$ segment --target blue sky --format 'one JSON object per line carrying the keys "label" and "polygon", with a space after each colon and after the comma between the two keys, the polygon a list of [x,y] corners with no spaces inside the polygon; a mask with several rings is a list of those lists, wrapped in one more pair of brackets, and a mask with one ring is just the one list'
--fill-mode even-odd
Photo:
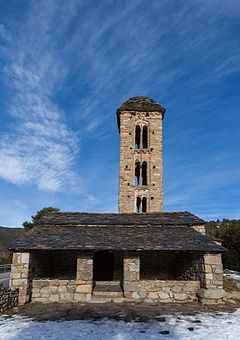
{"label": "blue sky", "polygon": [[0,214],[0,226],[19,226],[40,208],[51,205],[66,211],[117,212],[117,197],[119,158],[119,140],[115,110],[129,97],[140,95],[150,96],[167,109],[164,121],[164,211],[188,210],[206,219],[227,218],[240,218],[240,45],[240,4],[238,0],[187,0],[119,1],[113,0],[93,1],[75,0],[61,1],[47,0],[35,1],[1,0],[0,5]]}

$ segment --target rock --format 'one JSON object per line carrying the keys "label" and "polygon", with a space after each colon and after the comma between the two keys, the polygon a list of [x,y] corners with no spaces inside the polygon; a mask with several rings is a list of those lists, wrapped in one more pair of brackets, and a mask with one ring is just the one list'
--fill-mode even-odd
{"label": "rock", "polygon": [[200,298],[209,299],[220,299],[226,296],[227,293],[226,293],[224,289],[201,289],[198,291],[198,295]]}
{"label": "rock", "polygon": [[236,301],[232,299],[230,299],[227,301],[231,304],[236,304]]}
{"label": "rock", "polygon": [[188,296],[184,293],[174,293],[174,299],[182,301],[187,300]]}
{"label": "rock", "polygon": [[166,322],[166,318],[161,316],[156,316],[155,319],[156,319],[160,322]]}
{"label": "rock", "polygon": [[92,285],[90,284],[86,284],[84,285],[78,285],[76,289],[76,292],[79,293],[91,293],[92,291]]}
{"label": "rock", "polygon": [[143,299],[147,297],[147,293],[145,292],[140,291],[139,293],[138,293],[141,299]]}
{"label": "rock", "polygon": [[133,292],[132,297],[132,298],[137,299],[141,298],[140,297],[138,293],[137,292]]}
{"label": "rock", "polygon": [[50,295],[49,300],[51,302],[58,302],[59,300],[59,295]]}
{"label": "rock", "polygon": [[154,292],[150,292],[148,295],[148,298],[153,299],[157,299],[158,298],[158,294]]}
{"label": "rock", "polygon": [[195,329],[192,327],[188,327],[189,332],[190,331],[193,331]]}
{"label": "rock", "polygon": [[38,288],[40,289],[49,285],[49,282],[46,280],[34,280],[33,283],[33,287]]}
{"label": "rock", "polygon": [[166,292],[159,292],[159,294],[158,294],[160,299],[162,300],[169,299],[169,294]]}
{"label": "rock", "polygon": [[240,300],[240,291],[232,291],[232,295],[231,293],[233,299]]}

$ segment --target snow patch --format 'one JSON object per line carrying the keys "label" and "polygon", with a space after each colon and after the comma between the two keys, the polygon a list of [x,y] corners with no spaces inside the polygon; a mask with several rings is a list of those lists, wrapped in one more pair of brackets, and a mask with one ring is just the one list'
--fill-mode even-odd
{"label": "snow patch", "polygon": [[217,312],[199,313],[191,316],[181,315],[166,316],[166,322],[161,322],[154,320],[144,323],[134,322],[114,321],[109,319],[81,321],[55,321],[39,322],[18,316],[9,317],[5,315],[0,316],[0,339],[9,340],[28,340],[32,339],[45,340],[66,339],[71,340],[75,339],[94,340],[128,340],[151,339],[192,339],[196,340],[207,339],[221,340],[232,339],[239,339],[240,329],[240,309],[232,313],[222,312]]}

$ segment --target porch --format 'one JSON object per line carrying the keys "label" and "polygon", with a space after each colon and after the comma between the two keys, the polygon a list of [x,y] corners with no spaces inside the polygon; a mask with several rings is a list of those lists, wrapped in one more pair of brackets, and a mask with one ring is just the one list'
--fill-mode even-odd
{"label": "porch", "polygon": [[183,302],[196,301],[198,292],[203,285],[203,279],[210,275],[202,271],[204,260],[204,254],[191,252],[153,251],[132,252],[110,251],[82,252],[56,251],[42,251],[29,253],[28,280],[28,289],[30,301],[46,303],[53,302],[92,302],[101,301],[106,302],[113,301],[117,302],[128,301],[165,302]]}

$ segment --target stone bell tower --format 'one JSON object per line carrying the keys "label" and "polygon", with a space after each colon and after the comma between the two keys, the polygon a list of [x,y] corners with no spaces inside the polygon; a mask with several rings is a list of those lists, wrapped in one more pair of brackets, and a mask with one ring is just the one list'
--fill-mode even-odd
{"label": "stone bell tower", "polygon": [[131,213],[158,212],[162,212],[163,208],[162,168],[162,121],[164,116],[165,110],[162,106],[150,98],[142,96],[129,98],[117,111],[117,116],[120,135],[120,164],[119,187],[119,193],[118,204],[120,213]]}

